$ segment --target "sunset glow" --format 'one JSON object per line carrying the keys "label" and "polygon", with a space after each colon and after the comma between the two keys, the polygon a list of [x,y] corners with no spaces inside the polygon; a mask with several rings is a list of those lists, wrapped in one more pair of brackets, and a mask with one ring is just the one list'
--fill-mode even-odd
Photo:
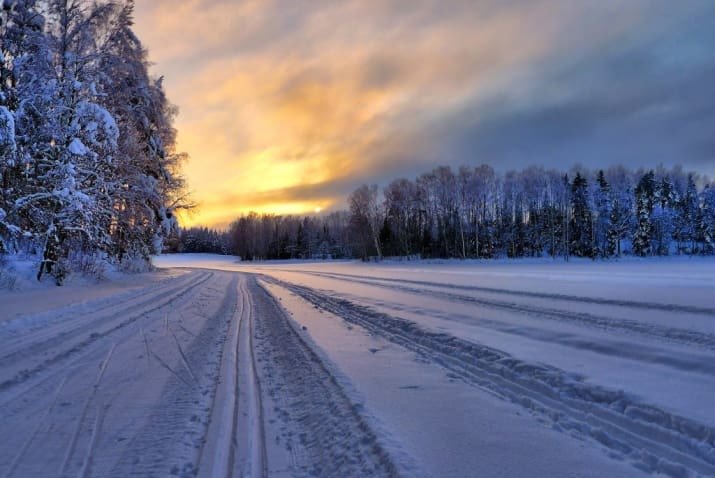
{"label": "sunset glow", "polygon": [[[678,133],[662,144],[654,139],[671,132],[682,105],[694,99],[669,93],[701,88],[712,78],[713,54],[703,47],[712,36],[704,11],[713,7],[706,2],[691,2],[674,9],[671,2],[566,2],[562,1],[512,2],[411,2],[368,0],[329,2],[137,0],[137,32],[148,47],[156,75],[164,75],[169,98],[180,107],[177,122],[179,148],[191,156],[184,170],[200,210],[182,222],[223,227],[238,215],[250,211],[299,214],[344,207],[346,194],[362,183],[382,183],[399,175],[412,177],[439,164],[488,163],[501,170],[538,163],[550,167],[567,167],[577,163],[681,164],[712,174],[715,170],[710,132],[696,128]],[[638,72],[624,67],[630,64],[642,64]],[[693,73],[686,77],[678,73],[684,68]]]}
{"label": "sunset glow", "polygon": [[715,477],[715,3],[707,0],[5,0],[0,11],[0,437],[0,476],[405,477]]}

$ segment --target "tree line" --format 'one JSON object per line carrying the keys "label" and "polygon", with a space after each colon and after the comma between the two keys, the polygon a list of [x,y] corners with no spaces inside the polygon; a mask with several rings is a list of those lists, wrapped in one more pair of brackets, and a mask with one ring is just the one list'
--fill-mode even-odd
{"label": "tree line", "polygon": [[0,16],[0,254],[28,254],[38,256],[41,262],[37,276],[48,273],[61,283],[74,257],[89,257],[126,266],[149,264],[151,254],[161,250],[163,238],[175,227],[175,210],[189,206],[179,168],[184,156],[175,150],[174,108],[167,99],[160,79],[150,77],[146,50],[133,31],[133,1],[33,0],[3,1]]}
{"label": "tree line", "polygon": [[169,243],[169,252],[205,252],[236,255],[245,260],[291,259],[323,259],[355,257],[356,252],[354,242],[350,236],[351,232],[349,212],[339,211],[327,215],[298,217],[300,216],[250,213],[235,220],[225,232],[203,227],[195,227],[182,229],[177,237]]}
{"label": "tree line", "polygon": [[626,253],[641,256],[679,254],[715,254],[715,189],[709,179],[684,171],[680,168],[632,171],[620,166],[594,172],[578,166],[569,173],[537,167],[497,174],[488,164],[476,167],[462,166],[456,172],[448,167],[439,167],[412,180],[396,179],[383,189],[382,201],[375,186],[361,186],[349,196],[351,219],[362,245],[362,256],[403,255],[419,254],[424,257],[465,258],[522,257],[567,257],[609,258]]}
{"label": "tree line", "polygon": [[252,213],[235,220],[226,232],[197,229],[183,231],[178,249],[230,253],[249,259],[327,258],[409,256],[429,258],[568,257],[606,258],[628,255],[715,254],[715,186],[708,178],[684,171],[682,167],[632,170],[618,166],[594,172],[578,166],[568,172],[534,167],[499,174],[487,164],[475,167],[463,166],[455,171],[447,166],[438,167],[412,180],[404,178],[395,179],[380,191],[377,185],[363,185],[351,193],[347,201],[349,209],[324,216],[280,216]]}

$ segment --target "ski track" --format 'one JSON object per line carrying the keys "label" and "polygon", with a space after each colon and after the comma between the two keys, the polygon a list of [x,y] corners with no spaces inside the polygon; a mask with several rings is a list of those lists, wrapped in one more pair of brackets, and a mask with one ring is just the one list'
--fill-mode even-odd
{"label": "ski track", "polygon": [[[73,331],[78,330],[75,324],[84,320],[84,330],[76,335],[76,341],[67,340],[73,336],[64,330],[55,320],[50,328],[56,335],[51,337],[47,330],[39,329],[39,333],[33,334],[34,329],[25,334],[24,346],[30,351],[13,351],[13,357],[17,362],[25,353],[30,358],[38,340],[46,345],[50,356],[34,368],[5,381],[0,392],[0,402],[3,406],[5,418],[11,419],[22,414],[27,403],[42,403],[46,391],[62,376],[72,378],[72,390],[62,394],[69,397],[79,391],[85,390],[84,405],[73,422],[74,432],[68,439],[70,444],[54,473],[59,469],[61,475],[74,474],[75,464],[72,459],[78,449],[85,446],[89,429],[91,447],[100,438],[97,430],[105,416],[98,413],[99,407],[95,396],[101,387],[100,383],[82,385],[83,380],[89,380],[90,375],[83,371],[96,362],[94,358],[100,349],[112,343],[112,349],[129,344],[136,338],[149,353],[149,344],[145,330],[158,320],[158,312],[169,306],[181,308],[202,291],[203,285],[214,273],[192,273],[185,277],[172,281],[152,293],[132,294],[136,299],[134,303],[124,304],[127,294],[121,294],[113,299],[119,302],[105,304],[96,315],[79,313],[72,320]],[[38,441],[42,435],[40,431],[48,432],[55,426],[54,422],[59,421],[58,427],[67,427],[57,417],[57,413],[70,414],[67,409],[55,412],[54,404],[50,404],[44,415],[9,469],[4,472],[10,476],[18,466],[33,441]],[[82,459],[84,473],[89,473],[93,462],[87,458]],[[71,399],[66,398],[60,402],[63,407],[71,406]],[[51,443],[39,447],[48,450],[57,444]],[[106,370],[107,363],[103,360],[101,370],[103,375]],[[71,307],[64,312],[65,316],[73,316]],[[97,415],[99,421],[93,423],[88,417]],[[111,400],[100,406],[105,408],[110,407]],[[23,469],[19,476],[32,472]],[[86,303],[77,308],[84,312]],[[40,322],[35,316],[28,321]],[[128,314],[117,311],[123,307]],[[135,322],[139,323],[139,327],[131,327]]]}
{"label": "ski track", "polygon": [[[53,473],[59,471],[59,476],[76,474],[78,463],[85,474],[89,474],[96,461],[78,451],[87,447],[94,448],[100,440],[99,430],[105,418],[103,410],[109,409],[114,398],[105,396],[115,394],[115,383],[104,386],[102,381],[89,382],[91,375],[86,373],[103,347],[106,354],[107,344],[111,344],[111,351],[121,346],[125,351],[135,340],[142,350],[150,354],[150,345],[146,333],[159,319],[159,312],[169,306],[183,307],[205,291],[204,285],[215,273],[193,273],[167,284],[154,293],[134,294],[136,303],[125,304],[126,316],[113,312],[107,317],[101,313],[121,306],[127,294],[119,294],[119,304],[108,304],[95,316],[89,313],[83,316],[86,328],[78,342],[64,343],[68,336],[58,324],[53,324],[54,340],[42,332],[40,338],[50,349],[51,356],[29,373],[24,373],[4,382],[0,395],[4,418],[10,420],[23,415],[29,403],[41,406],[47,391],[61,379],[64,389],[60,398],[60,386],[54,399],[44,410],[44,415],[15,457],[10,468],[4,470],[5,476],[47,476],[36,467],[22,469],[20,465],[31,460],[32,443],[47,437],[53,428],[65,431],[69,419],[74,431],[64,442],[69,445],[58,460]],[[80,403],[70,397],[77,395],[79,389],[84,404],[80,411],[73,412],[73,403]],[[48,456],[52,456],[50,450],[61,446],[58,439],[45,444]],[[108,368],[108,360],[100,361],[100,380]],[[27,336],[27,347],[35,348],[30,332]],[[145,363],[149,366],[152,359],[147,355]],[[102,327],[100,334],[93,327]],[[57,400],[63,408],[54,406]],[[22,356],[16,352],[14,358]],[[71,387],[63,383],[70,381]]]}
{"label": "ski track", "polygon": [[[221,359],[219,382],[214,393],[207,434],[207,440],[201,450],[199,458],[199,477],[225,476],[267,476],[267,466],[261,398],[256,386],[258,379],[255,370],[255,362],[250,354],[252,333],[251,300],[246,287],[246,280],[243,276],[239,283],[239,299],[238,310],[228,324],[228,330]],[[250,355],[250,363],[244,359]],[[243,416],[252,418],[253,423],[248,423],[249,418]]]}
{"label": "ski track", "polygon": [[[116,330],[134,322],[143,316],[168,305],[184,295],[187,291],[200,285],[211,277],[212,273],[202,273],[196,277],[192,273],[176,284],[168,284],[164,287],[153,291],[145,291],[140,300],[132,303],[130,298],[127,302],[112,303],[102,306],[98,306],[97,310],[87,314],[78,314],[73,306],[59,312],[49,324],[37,319],[40,324],[19,333],[9,333],[8,343],[3,346],[3,354],[0,359],[5,366],[20,361],[26,361],[28,357],[35,357],[39,355],[47,355],[50,348],[58,344],[64,347],[70,343],[75,343],[74,347],[66,350],[75,352],[100,338],[108,335]],[[37,370],[24,370],[20,377],[0,382],[0,390],[7,386],[9,382],[18,381],[24,376],[30,375]],[[45,360],[45,362],[58,361],[62,354]],[[6,329],[12,327],[14,321],[5,322]],[[62,319],[69,316],[74,318],[67,320]],[[80,308],[87,308],[84,303]],[[26,321],[23,319],[16,319],[16,321]]]}
{"label": "ski track", "polygon": [[426,285],[430,287],[441,287],[480,291],[529,297],[547,298],[603,305],[617,305],[623,307],[637,307],[655,310],[694,313],[711,315],[715,321],[715,309],[698,308],[671,304],[652,304],[568,296],[512,291],[466,286],[443,285],[409,280],[366,279],[342,274],[333,274],[310,272],[301,272],[307,274],[354,283],[380,287],[413,294],[428,295],[436,298],[518,313],[549,320],[555,320],[607,331],[613,331],[650,338],[672,343],[697,347],[709,350],[715,350],[715,335],[682,328],[669,327],[622,318],[617,319],[588,313],[562,310],[488,299],[446,292],[400,285],[394,282]]}
{"label": "ski track", "polygon": [[[95,396],[102,379],[106,371],[107,367],[117,345],[112,345],[109,349],[107,356],[100,365],[98,375],[92,387],[91,392],[87,395],[86,400],[76,427],[69,444],[62,463],[59,474],[64,475],[72,457],[76,450],[76,445],[90,405]],[[87,451],[88,456],[91,452],[91,446]],[[96,422],[92,434],[95,435]],[[82,470],[86,467],[83,465]],[[92,443],[94,439],[89,442]]]}
{"label": "ski track", "polygon": [[9,467],[2,476],[3,478],[7,478],[12,475],[17,466],[23,458],[29,447],[38,434],[42,426],[47,420],[50,414],[54,409],[62,389],[68,378],[66,377],[61,380],[53,396],[53,398],[50,404],[46,409],[41,419],[39,420],[32,433],[25,441],[20,449],[11,462]]}
{"label": "ski track", "polygon": [[[316,347],[257,278],[286,289],[309,303],[446,369],[452,377],[530,410],[539,421],[568,434],[595,442],[644,471],[672,476],[715,476],[715,429],[646,404],[625,393],[589,384],[580,377],[551,366],[525,362],[497,349],[444,333],[428,331],[397,315],[400,310],[384,302],[385,314],[332,292],[322,291],[264,275],[211,271],[198,269],[141,288],[54,311],[10,320],[0,324],[0,432],[15,439],[0,443],[0,477],[29,476],[396,476],[406,473],[387,451],[383,438],[372,429],[361,405],[344,389]],[[342,274],[306,272],[318,276],[505,310],[515,313],[654,338],[702,348],[715,349],[715,339],[709,334],[593,315],[457,294],[450,289],[695,314],[711,314],[710,309],[664,304],[649,304],[392,279],[364,278]]]}
{"label": "ski track", "polygon": [[[240,476],[263,477],[277,473],[287,476],[395,476],[399,472],[354,404],[272,297],[249,275],[228,272],[194,271],[158,284],[46,313],[14,319],[0,326],[0,404],[3,410],[0,431],[7,437],[12,429],[15,439],[0,442],[0,477],[37,476]],[[267,433],[278,442],[267,444]],[[279,409],[267,408],[266,400]]]}
{"label": "ski track", "polygon": [[715,475],[715,429],[640,402],[626,394],[582,382],[580,378],[551,366],[524,362],[496,349],[446,334],[427,331],[407,320],[374,311],[366,307],[305,287],[263,275],[263,280],[285,288],[319,308],[338,316],[444,367],[467,382],[478,386],[528,409],[560,430],[592,439],[621,456],[628,458],[635,466],[652,473],[662,473],[670,476]]}
{"label": "ski track", "polygon": [[[154,404],[147,421],[124,449],[121,457],[109,472],[109,476],[162,476],[166,475],[195,476],[199,469],[199,460],[206,437],[206,432],[216,388],[220,377],[220,363],[222,350],[226,337],[227,327],[235,313],[238,301],[236,290],[238,278],[234,274],[221,293],[215,296],[219,304],[217,310],[207,318],[181,358],[180,347],[174,336],[163,330],[156,340],[167,343],[167,349],[176,352],[174,361],[179,368],[175,367],[159,396],[159,403]],[[166,327],[167,319],[161,317],[161,328]],[[193,380],[189,370],[194,370]]]}
{"label": "ski track", "polygon": [[[10,400],[16,399],[24,393],[43,383],[43,372],[57,364],[61,365],[68,361],[63,370],[69,370],[74,365],[82,366],[81,360],[93,352],[93,347],[102,340],[146,317],[153,312],[169,306],[179,307],[190,300],[193,293],[206,281],[212,277],[211,273],[200,275],[195,283],[183,281],[178,285],[150,294],[150,298],[131,305],[122,310],[117,304],[111,308],[116,310],[107,315],[96,315],[90,314],[79,316],[70,324],[71,330],[66,332],[59,323],[29,333],[20,339],[10,336],[8,341],[18,341],[12,352],[1,360],[2,365],[15,374],[10,377],[1,372],[0,377],[5,377],[4,381],[0,382],[0,392],[11,389]],[[0,397],[0,405],[4,405],[9,401]],[[16,385],[24,385],[27,387],[18,389]],[[16,363],[20,363],[20,367],[11,367]],[[3,349],[6,341],[3,337]],[[27,367],[28,362],[34,366]],[[128,335],[123,340],[132,336]],[[40,344],[42,348],[38,351]]]}
{"label": "ski track", "polygon": [[[239,385],[242,400],[239,400],[239,405],[244,405],[237,410],[239,419],[238,428],[249,430],[248,446],[243,448],[239,447],[239,472],[241,476],[268,476],[268,464],[265,427],[264,409],[261,384],[257,371],[254,342],[255,330],[255,315],[249,311],[242,321],[243,331],[239,359],[239,370],[243,372]],[[242,291],[243,303],[252,307],[251,295],[247,287],[248,282],[244,281]]]}

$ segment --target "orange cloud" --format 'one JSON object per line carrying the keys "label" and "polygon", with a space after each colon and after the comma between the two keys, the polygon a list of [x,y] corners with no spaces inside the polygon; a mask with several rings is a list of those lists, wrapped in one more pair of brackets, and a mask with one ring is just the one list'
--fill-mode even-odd
{"label": "orange cloud", "polygon": [[[497,2],[409,2],[372,0],[288,2],[279,1],[137,0],[137,29],[156,63],[155,71],[165,75],[169,97],[181,107],[177,123],[179,148],[192,156],[184,170],[197,200],[203,204],[200,214],[183,219],[185,224],[225,224],[239,213],[251,210],[299,213],[340,204],[348,190],[321,194],[320,185],[335,183],[348,187],[407,161],[410,145],[420,141],[422,128],[472,100],[507,92],[518,97],[532,65],[538,63],[556,45],[571,19],[590,9],[600,13],[608,9],[566,7],[557,22],[548,4],[533,1],[517,7]],[[637,8],[625,5],[616,19],[606,15],[599,23],[601,29],[624,30],[637,16]]]}

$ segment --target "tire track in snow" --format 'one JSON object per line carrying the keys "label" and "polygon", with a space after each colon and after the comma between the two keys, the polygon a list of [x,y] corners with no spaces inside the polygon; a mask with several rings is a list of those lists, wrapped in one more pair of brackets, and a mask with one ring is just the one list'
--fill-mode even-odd
{"label": "tire track in snow", "polygon": [[[611,306],[615,306],[669,312],[676,312],[705,315],[715,317],[715,308],[711,308],[676,304],[645,302],[570,295],[494,288],[479,286],[432,282],[406,279],[398,279],[370,277],[371,281],[414,285],[480,292],[486,292],[495,294],[555,300]],[[339,273],[325,273],[310,271],[300,271],[301,273],[334,278],[357,279],[364,280],[366,277]]]}
{"label": "tire track in snow", "polygon": [[555,428],[587,437],[628,458],[638,467],[653,473],[661,473],[672,476],[715,475],[715,429],[689,419],[674,415],[644,403],[620,391],[613,391],[585,383],[555,367],[524,362],[496,349],[446,334],[428,331],[407,320],[373,311],[365,307],[301,286],[284,282],[268,276],[263,276],[264,280],[285,288],[316,306],[418,354],[431,362],[439,364],[460,378],[528,409],[552,423]]}
{"label": "tire track in snow", "polygon": [[191,270],[181,275],[164,278],[150,284],[124,291],[109,294],[105,296],[74,304],[65,305],[55,309],[35,312],[27,316],[18,316],[0,321],[0,331],[9,330],[16,330],[20,324],[19,332],[33,331],[37,329],[37,322],[41,321],[41,326],[46,326],[48,322],[59,322],[66,323],[73,320],[78,315],[83,315],[91,312],[96,314],[117,306],[118,302],[127,303],[154,291],[161,290],[200,272]]}
{"label": "tire track in snow", "polygon": [[[617,319],[583,312],[577,312],[534,306],[457,294],[448,292],[417,288],[395,284],[390,281],[388,285],[380,283],[381,279],[363,279],[342,274],[308,273],[319,276],[349,282],[381,287],[422,296],[427,295],[437,298],[528,315],[546,319],[572,323],[602,330],[623,332],[679,344],[699,347],[715,351],[715,335],[692,330],[665,326],[622,318]],[[414,283],[419,281],[400,280],[399,282]],[[540,295],[539,298],[547,298],[551,295]],[[558,294],[551,297],[560,301]]]}
{"label": "tire track in snow", "polygon": [[316,476],[398,476],[398,470],[373,431],[360,413],[360,407],[352,402],[317,354],[305,341],[270,293],[257,283],[255,277],[249,275],[248,286],[252,301],[252,317],[256,317],[255,352],[262,382],[262,391],[270,396],[286,429],[280,438],[292,457],[290,474]]}

